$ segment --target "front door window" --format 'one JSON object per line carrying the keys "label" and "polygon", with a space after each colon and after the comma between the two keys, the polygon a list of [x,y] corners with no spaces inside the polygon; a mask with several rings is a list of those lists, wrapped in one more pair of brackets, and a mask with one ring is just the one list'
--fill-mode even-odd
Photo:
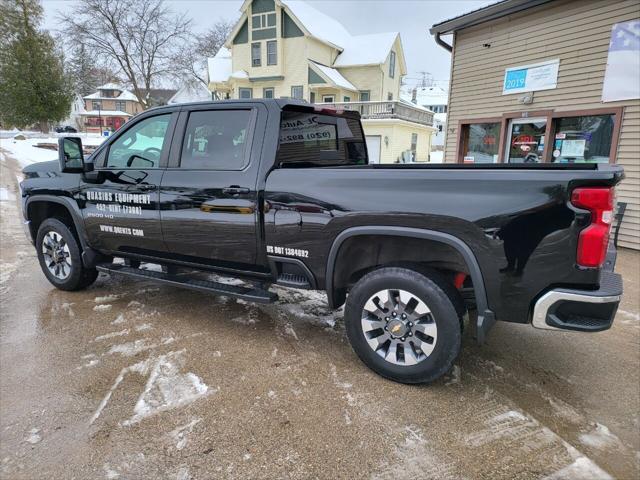
{"label": "front door window", "polygon": [[164,145],[171,114],[166,114],[153,117],[140,121],[113,142],[109,149],[107,163],[107,167],[116,169],[129,168],[140,168],[144,169],[159,168],[159,162]]}
{"label": "front door window", "polygon": [[537,163],[541,162],[543,157],[545,136],[547,127],[547,118],[523,118],[521,119],[514,119],[510,121],[507,140],[509,141],[506,146],[508,163]]}

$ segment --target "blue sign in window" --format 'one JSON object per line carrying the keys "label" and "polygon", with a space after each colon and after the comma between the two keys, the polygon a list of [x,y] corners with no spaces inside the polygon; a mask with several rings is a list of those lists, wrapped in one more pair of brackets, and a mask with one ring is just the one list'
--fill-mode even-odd
{"label": "blue sign in window", "polygon": [[524,88],[526,84],[527,69],[522,69],[520,70],[515,70],[507,71],[505,80],[504,89],[505,91]]}

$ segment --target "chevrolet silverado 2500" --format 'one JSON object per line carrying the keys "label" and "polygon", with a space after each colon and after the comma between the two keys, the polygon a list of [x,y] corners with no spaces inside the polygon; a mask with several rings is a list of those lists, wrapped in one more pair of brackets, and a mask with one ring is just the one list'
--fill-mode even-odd
{"label": "chevrolet silverado 2500", "polygon": [[[25,168],[21,190],[26,233],[34,243],[43,273],[56,288],[76,291],[92,284],[100,271],[146,279],[261,302],[277,300],[269,285],[325,290],[332,309],[346,304],[344,317],[348,338],[359,357],[376,372],[401,383],[430,382],[448,371],[459,353],[463,316],[472,309],[470,326],[480,343],[496,320],[525,323],[548,330],[600,331],[610,328],[623,290],[620,276],[613,272],[615,251],[608,241],[614,203],[614,186],[624,177],[621,167],[606,164],[434,165],[369,165],[364,133],[357,112],[330,110],[296,101],[263,99],[184,104],[151,109],[133,118],[85,159],[80,138],[60,138],[58,162],[38,163]],[[213,282],[207,272],[242,279],[243,285]],[[141,262],[162,265],[162,271],[140,268]]]}

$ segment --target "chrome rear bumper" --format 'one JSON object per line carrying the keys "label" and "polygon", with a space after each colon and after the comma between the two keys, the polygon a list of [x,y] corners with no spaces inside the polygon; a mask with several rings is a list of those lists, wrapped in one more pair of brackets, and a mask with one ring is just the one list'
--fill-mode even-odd
{"label": "chrome rear bumper", "polygon": [[611,272],[603,271],[601,275],[600,289],[594,291],[576,290],[563,288],[551,290],[542,295],[536,302],[533,310],[532,325],[537,328],[556,330],[567,330],[589,332],[602,331],[611,327],[623,292],[621,275]]}

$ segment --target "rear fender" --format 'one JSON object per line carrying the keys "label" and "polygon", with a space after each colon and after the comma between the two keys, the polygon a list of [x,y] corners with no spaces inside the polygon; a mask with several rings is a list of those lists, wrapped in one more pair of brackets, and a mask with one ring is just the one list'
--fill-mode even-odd
{"label": "rear fender", "polygon": [[337,260],[341,247],[346,240],[355,236],[391,236],[408,237],[433,241],[445,244],[455,249],[464,260],[473,284],[478,313],[476,328],[476,335],[479,343],[483,344],[486,334],[495,322],[495,316],[489,308],[485,286],[481,270],[475,256],[467,244],[455,236],[445,233],[431,230],[391,226],[362,226],[347,229],[340,233],[333,242],[327,261],[326,276],[326,290],[330,308],[338,308],[340,302],[336,294],[334,274]]}

